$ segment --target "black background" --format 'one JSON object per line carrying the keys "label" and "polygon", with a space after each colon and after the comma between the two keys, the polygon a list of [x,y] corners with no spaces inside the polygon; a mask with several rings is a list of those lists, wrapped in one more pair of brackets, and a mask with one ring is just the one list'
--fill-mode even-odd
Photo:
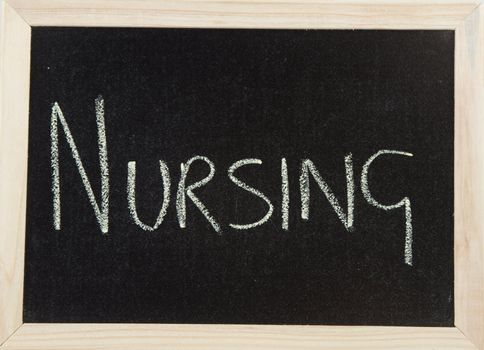
{"label": "black background", "polygon": [[[24,322],[111,322],[341,324],[453,326],[453,109],[454,33],[450,31],[339,31],[34,28],[32,36],[32,65]],[[101,197],[94,99],[101,94],[104,98],[111,188],[109,234],[101,233],[60,125],[59,132],[62,214],[62,231],[53,229],[50,157],[50,117],[52,104],[57,100],[70,127],[98,201]],[[301,159],[310,158],[346,209],[345,155],[352,152],[355,170],[355,231],[347,232],[312,178],[310,221],[300,219],[299,173]],[[187,229],[179,229],[174,205],[181,163],[196,155],[208,156],[216,165],[215,179],[195,192],[222,226],[223,234],[217,234],[191,201],[187,200]],[[412,152],[415,157],[383,156],[373,163],[369,178],[372,193],[381,203],[393,204],[408,196],[412,205],[414,240],[414,267],[403,264],[405,227],[404,208],[386,211],[368,205],[360,192],[361,167],[367,159],[381,148]],[[137,199],[139,218],[152,226],[163,202],[158,159],[164,159],[170,167],[172,186],[170,207],[162,225],[155,232],[145,232],[135,225],[129,215],[126,196],[127,162],[137,160]],[[245,224],[259,220],[268,208],[263,201],[234,185],[227,177],[227,169],[235,160],[260,157],[264,164],[238,169],[237,176],[269,197],[276,208],[270,221],[258,228],[242,231],[231,229],[229,223]],[[287,157],[290,179],[290,230],[281,230],[281,187],[280,158]],[[186,182],[193,183],[206,176],[208,169],[199,161],[192,166]]]}

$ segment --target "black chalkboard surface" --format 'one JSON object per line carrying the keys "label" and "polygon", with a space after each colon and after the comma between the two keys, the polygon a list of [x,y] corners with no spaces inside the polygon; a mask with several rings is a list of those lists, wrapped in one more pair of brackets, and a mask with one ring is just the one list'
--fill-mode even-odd
{"label": "black chalkboard surface", "polygon": [[376,31],[69,28],[33,28],[32,49],[24,322],[115,322],[394,325],[453,326],[453,201],[454,33],[450,31]]}

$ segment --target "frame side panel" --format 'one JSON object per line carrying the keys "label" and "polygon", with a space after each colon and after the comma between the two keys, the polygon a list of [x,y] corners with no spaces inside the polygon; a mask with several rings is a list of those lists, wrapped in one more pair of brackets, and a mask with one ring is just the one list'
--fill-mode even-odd
{"label": "frame side panel", "polygon": [[255,326],[233,325],[180,325],[102,324],[24,324],[20,329],[5,345],[5,350],[56,349],[74,349],[81,348],[87,350],[101,349],[112,350],[135,350],[148,349],[187,350],[191,349],[204,350],[222,349],[226,350],[245,349],[257,350],[262,349],[268,350],[293,349],[336,350],[340,349],[351,350],[408,350],[412,349],[427,350],[436,349],[470,350],[475,348],[462,334],[457,328],[374,327],[308,326]]}
{"label": "frame side panel", "polygon": [[0,344],[4,342],[22,323],[24,260],[25,225],[26,205],[27,145],[29,98],[30,58],[30,27],[5,1],[0,3],[3,10],[1,21],[0,58],[0,231]]}
{"label": "frame side panel", "polygon": [[337,0],[288,0],[284,1],[272,0],[129,0],[120,1],[99,0],[8,0],[12,5],[31,26],[108,26],[131,27],[181,27],[244,28],[293,28],[306,29],[310,28],[349,29],[454,29],[477,7],[479,0]]}
{"label": "frame side panel", "polygon": [[484,349],[484,223],[482,219],[484,214],[484,54],[484,8],[482,4],[456,31],[456,87],[455,91],[456,103],[455,130],[455,324],[467,337],[477,345],[479,349]]}

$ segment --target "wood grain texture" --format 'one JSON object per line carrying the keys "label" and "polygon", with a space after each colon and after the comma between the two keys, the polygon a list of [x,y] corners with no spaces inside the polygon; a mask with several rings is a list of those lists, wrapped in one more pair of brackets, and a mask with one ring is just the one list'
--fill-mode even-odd
{"label": "wood grain texture", "polygon": [[480,6],[456,31],[456,93],[455,150],[455,324],[465,335],[477,345],[479,349],[484,349],[484,224],[482,220],[484,213],[484,57],[484,7]]}
{"label": "wood grain texture", "polygon": [[222,349],[226,350],[235,349],[304,349],[333,350],[344,349],[351,350],[408,349],[431,350],[450,349],[455,350],[476,349],[456,328],[366,327],[309,326],[247,326],[225,325],[137,325],[105,324],[101,325],[85,324],[24,324],[16,334],[5,345],[4,350],[53,349],[96,349],[117,350],[158,349],[209,350]]}
{"label": "wood grain texture", "polygon": [[349,29],[353,28],[392,29],[417,28],[455,28],[478,6],[479,0],[429,0],[425,1],[409,0],[341,0],[337,1],[321,0],[288,0],[284,1],[264,0],[127,0],[120,1],[103,0],[7,0],[31,26],[100,26],[145,27],[200,27],[259,28],[340,28]]}
{"label": "wood grain texture", "polygon": [[0,49],[0,180],[0,344],[22,324],[22,303],[24,267],[24,252],[26,201],[27,151],[28,110],[29,104],[30,42],[30,28],[7,3],[1,2],[2,11]]}

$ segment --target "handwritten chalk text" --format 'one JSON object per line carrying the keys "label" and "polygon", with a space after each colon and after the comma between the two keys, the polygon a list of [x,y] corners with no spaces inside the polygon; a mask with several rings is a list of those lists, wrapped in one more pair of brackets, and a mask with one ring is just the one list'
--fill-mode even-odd
{"label": "handwritten chalk text", "polygon": [[[84,188],[101,232],[105,234],[109,232],[109,196],[110,190],[108,158],[108,147],[106,136],[104,99],[100,96],[95,101],[96,121],[97,125],[101,191],[99,204],[84,166],[75,140],[60,106],[56,101],[53,105],[51,116],[51,157],[53,212],[53,225],[55,230],[61,230],[61,198],[59,156],[59,122]],[[312,159],[301,159],[299,182],[301,204],[300,215],[303,220],[310,220],[310,201],[311,191],[317,191],[314,185],[317,185],[345,229],[350,232],[354,231],[355,221],[354,211],[355,191],[354,168],[352,154],[344,156],[346,192],[346,209],[321,174]],[[178,183],[175,203],[179,227],[184,230],[187,225],[187,198],[191,201],[211,226],[216,233],[222,233],[224,227],[195,193],[196,190],[206,185],[216,176],[216,166],[207,156],[197,155],[180,164],[181,173]],[[369,179],[372,164],[382,155],[397,157],[412,157],[412,154],[404,151],[382,149],[371,155],[362,167],[360,184],[363,196],[368,204],[384,211],[389,211],[403,208],[405,231],[404,262],[411,266],[413,262],[413,238],[411,201],[409,197],[405,197],[395,204],[383,204],[371,194]],[[127,163],[127,187],[126,191],[128,211],[134,224],[146,231],[154,231],[161,228],[170,203],[171,180],[169,167],[163,160],[159,160],[159,166],[162,188],[160,195],[163,200],[157,219],[153,224],[145,223],[139,218],[136,203],[136,160]],[[256,201],[264,201],[266,209],[257,221],[246,223],[228,223],[228,227],[238,230],[249,230],[265,224],[270,220],[274,212],[275,205],[266,194],[243,181],[237,173],[242,171],[242,167],[253,167],[262,165],[263,161],[257,158],[247,158],[234,161],[225,174],[235,186],[250,193]],[[288,166],[286,158],[281,158],[281,229],[285,231],[289,230],[289,219],[290,207]],[[195,162],[204,163],[209,172],[204,178],[194,183],[188,181],[191,165]]]}

